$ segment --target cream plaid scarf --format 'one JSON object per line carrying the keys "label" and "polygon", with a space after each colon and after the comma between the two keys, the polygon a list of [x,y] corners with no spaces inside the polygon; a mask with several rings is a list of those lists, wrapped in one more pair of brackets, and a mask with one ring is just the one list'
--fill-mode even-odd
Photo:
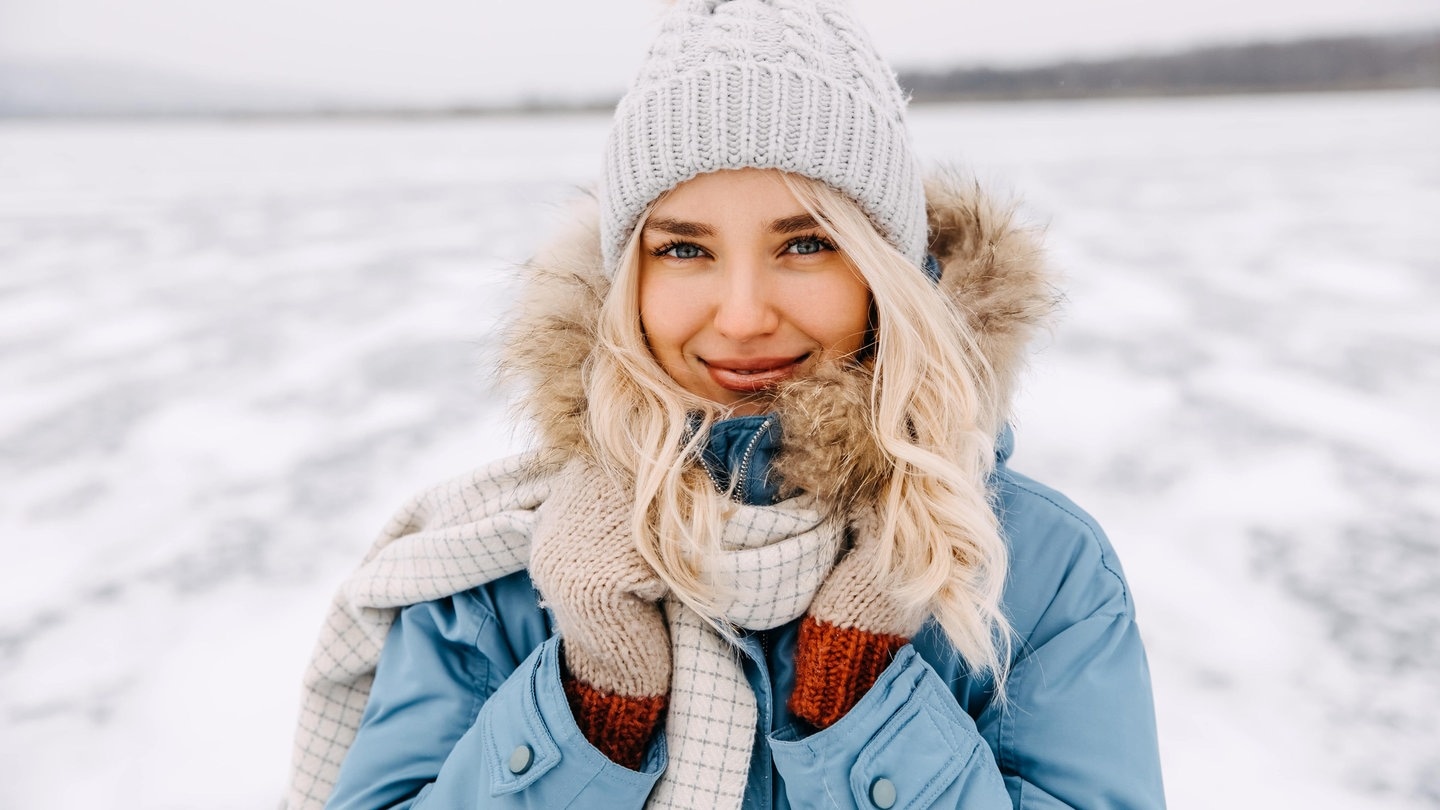
{"label": "cream plaid scarf", "polygon": [[[421,494],[399,511],[334,598],[306,674],[286,805],[291,810],[319,810],[327,799],[359,725],[385,638],[399,608],[456,594],[523,569],[528,561],[534,511],[549,492],[549,482],[526,474],[529,456],[514,456]],[[699,616],[673,598],[665,602],[673,651],[672,689],[665,727],[670,762],[646,805],[651,808],[739,807],[743,800],[758,714],[755,697],[746,681],[737,651]],[[723,615],[734,625],[758,631],[779,626],[801,616],[836,560],[843,529],[797,499],[772,507],[735,506],[721,536],[728,551],[719,563],[720,581],[732,583]]]}

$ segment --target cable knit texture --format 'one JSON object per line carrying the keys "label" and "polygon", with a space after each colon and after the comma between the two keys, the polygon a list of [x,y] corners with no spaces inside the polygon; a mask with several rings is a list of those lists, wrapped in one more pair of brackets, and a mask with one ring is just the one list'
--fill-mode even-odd
{"label": "cable knit texture", "polygon": [[671,655],[669,634],[658,602],[666,589],[636,549],[630,527],[633,498],[610,477],[581,458],[574,459],[556,476],[552,496],[538,509],[529,565],[532,580],[554,615],[562,640],[566,692],[578,725],[588,740],[611,760],[637,770],[667,702],[670,681]]}
{"label": "cable knit texture", "polygon": [[795,684],[788,705],[792,713],[820,729],[827,728],[846,714],[874,684],[894,656],[910,640],[906,636],[877,634],[853,628],[843,628],[808,616],[803,619],[799,630],[795,660]]}
{"label": "cable knit texture", "polygon": [[789,703],[791,711],[821,729],[829,726],[851,709],[870,688],[893,656],[920,628],[927,617],[926,610],[901,604],[882,580],[874,562],[881,535],[880,519],[873,505],[856,511],[848,527],[853,547],[837,565],[821,587],[801,628],[796,651],[796,684]]}
{"label": "cable knit texture", "polygon": [[551,496],[539,507],[528,569],[533,581],[555,618],[562,640],[565,665],[571,676],[602,692],[630,698],[663,697],[669,690],[671,664],[668,632],[658,603],[667,590],[636,548],[629,525],[634,500],[606,474],[578,457],[555,476]]}
{"label": "cable knit texture", "polygon": [[605,158],[601,189],[603,265],[613,274],[626,239],[646,207],[662,193],[699,174],[726,169],[773,168],[821,180],[856,200],[886,238],[918,267],[926,251],[926,216],[922,178],[904,122],[905,99],[895,77],[843,0],[678,0],[662,20],[661,30],[632,85],[617,107]]}
{"label": "cable knit texture", "polygon": [[578,726],[589,742],[613,761],[632,770],[640,770],[648,743],[656,729],[668,701],[668,696],[646,697],[633,697],[605,692],[575,679],[567,674],[563,682],[567,700]]}

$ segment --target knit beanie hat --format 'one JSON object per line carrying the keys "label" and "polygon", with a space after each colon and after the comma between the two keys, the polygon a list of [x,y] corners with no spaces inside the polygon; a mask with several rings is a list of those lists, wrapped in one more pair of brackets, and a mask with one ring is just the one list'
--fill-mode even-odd
{"label": "knit beanie hat", "polygon": [[924,262],[927,228],[923,184],[904,123],[905,99],[894,77],[842,0],[677,0],[669,10],[641,70],[617,108],[609,138],[600,195],[602,248],[606,271],[613,275],[623,248],[644,209],[663,192],[699,174],[725,169],[772,168],[823,181],[857,202],[883,236],[918,267]]}

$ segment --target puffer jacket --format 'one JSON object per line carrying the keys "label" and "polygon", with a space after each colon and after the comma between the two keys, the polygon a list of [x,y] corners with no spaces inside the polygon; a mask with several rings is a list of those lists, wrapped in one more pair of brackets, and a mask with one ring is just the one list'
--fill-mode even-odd
{"label": "puffer jacket", "polygon": [[[936,626],[928,625],[894,659],[871,690],[834,726],[809,735],[785,707],[794,682],[793,660],[798,622],[741,638],[746,675],[759,700],[759,720],[744,808],[965,808],[971,810],[1066,808],[1162,808],[1164,803],[1148,668],[1130,594],[1114,550],[1093,520],[1064,496],[1008,468],[1010,432],[998,444],[997,466],[991,482],[1012,562],[1002,605],[1017,634],[1006,704],[996,701],[989,680],[972,676]],[[406,608],[391,627],[362,723],[328,806],[348,810],[367,808],[640,808],[666,764],[664,731],[657,732],[642,770],[634,772],[610,761],[588,743],[574,722],[561,685],[558,639],[525,571],[454,596]],[[748,470],[736,490],[752,501],[771,497],[766,466],[774,448],[765,421],[751,416],[717,424],[706,457],[714,475]]]}
{"label": "puffer jacket", "polygon": [[[991,478],[968,483],[990,489],[1010,556],[1002,607],[1016,634],[1007,703],[996,700],[990,681],[972,675],[936,625],[927,625],[894,659],[876,684],[841,720],[811,734],[785,708],[794,683],[795,624],[742,637],[740,653],[760,708],[745,802],[746,808],[959,807],[975,810],[1074,808],[1159,808],[1164,806],[1149,677],[1129,591],[1114,552],[1096,524],[1064,496],[1010,469],[1008,429],[997,443],[997,462]],[[367,611],[393,624],[368,638],[385,644],[360,717],[360,703],[315,701],[318,713],[303,716],[291,782],[306,808],[341,764],[329,806],[340,808],[639,808],[666,765],[665,732],[658,732],[638,773],[610,762],[580,734],[561,687],[557,637],[524,571],[402,611]],[[952,174],[927,184],[932,280],[967,319],[973,342],[964,347],[976,367],[992,370],[994,395],[976,421],[1001,433],[1030,339],[1044,327],[1056,299],[1036,236],[971,183]],[[538,457],[561,462],[589,442],[584,360],[597,347],[594,328],[610,282],[600,258],[597,218],[592,210],[530,263],[501,365],[526,388],[522,403],[536,427]],[[782,426],[792,419],[801,441],[786,443],[751,417],[714,425],[703,460],[718,483],[740,474],[736,491],[753,504],[773,498],[768,471],[788,479],[802,454],[839,503],[863,503],[882,460],[864,447],[864,415],[831,410],[841,398],[819,397],[800,403],[776,402]],[[469,515],[402,515],[392,526],[418,530],[427,520],[464,525]],[[339,761],[312,751],[325,735],[343,748],[354,717],[360,730]],[[839,425],[838,436],[813,436],[806,425]],[[342,693],[369,676],[346,670]],[[333,661],[348,651],[324,649],[316,660]]]}

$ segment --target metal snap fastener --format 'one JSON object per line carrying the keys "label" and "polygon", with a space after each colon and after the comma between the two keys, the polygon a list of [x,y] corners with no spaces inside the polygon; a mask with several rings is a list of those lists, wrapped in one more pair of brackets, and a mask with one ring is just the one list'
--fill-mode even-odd
{"label": "metal snap fastener", "polygon": [[875,779],[870,788],[870,797],[874,806],[883,810],[888,810],[894,806],[897,800],[897,789],[891,780],[882,777]]}
{"label": "metal snap fastener", "polygon": [[523,744],[515,748],[510,757],[508,763],[508,767],[511,773],[517,775],[521,775],[528,771],[534,761],[533,752],[530,746]]}

